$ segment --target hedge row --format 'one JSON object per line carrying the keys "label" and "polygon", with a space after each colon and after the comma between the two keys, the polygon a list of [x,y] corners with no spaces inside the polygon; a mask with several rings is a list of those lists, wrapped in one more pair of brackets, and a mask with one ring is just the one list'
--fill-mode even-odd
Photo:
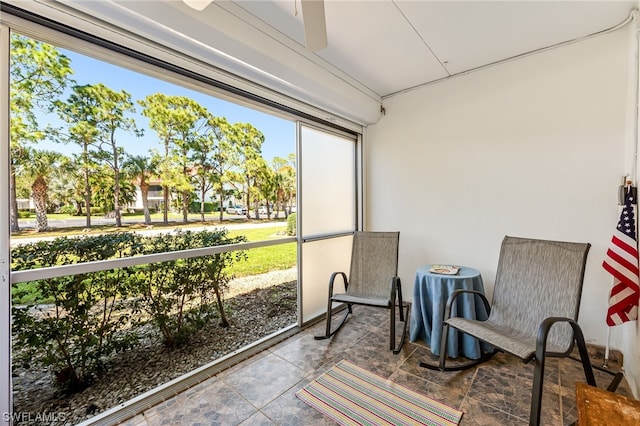
{"label": "hedge row", "polygon": [[[157,327],[167,346],[174,347],[184,343],[190,334],[215,318],[224,326],[228,326],[223,304],[223,295],[230,278],[225,272],[233,262],[244,257],[244,252],[238,251],[75,275],[17,284],[12,290],[13,306],[14,353],[20,354],[19,359],[36,361],[50,367],[58,384],[70,391],[76,391],[84,388],[115,352],[129,349],[138,343],[140,326],[149,323]],[[247,241],[244,237],[229,237],[226,230],[196,232],[187,231],[155,236],[143,236],[133,233],[120,233],[95,236],[64,237],[17,246],[12,249],[12,270],[15,271],[222,245]],[[37,291],[39,300],[50,300],[51,304],[17,305],[24,291]]]}
{"label": "hedge row", "polygon": [[[219,211],[219,207],[218,202],[205,202],[204,205],[204,212],[206,213],[217,212]],[[194,201],[190,203],[189,211],[192,213],[200,213],[201,211],[201,202],[197,201]]]}

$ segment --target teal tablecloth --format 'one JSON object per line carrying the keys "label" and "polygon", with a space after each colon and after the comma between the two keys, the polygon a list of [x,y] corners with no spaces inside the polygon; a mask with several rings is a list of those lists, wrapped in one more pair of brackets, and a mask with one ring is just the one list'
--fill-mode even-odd
{"label": "teal tablecloth", "polygon": [[[428,345],[434,355],[440,355],[440,349],[443,317],[446,304],[450,294],[456,289],[470,289],[484,292],[482,277],[477,270],[462,266],[456,275],[450,275],[438,274],[429,272],[431,265],[426,265],[417,269],[415,278],[410,327],[410,340],[414,342],[421,338]],[[477,359],[481,357],[481,345],[477,339],[450,328],[447,343],[447,356],[455,358],[461,355],[471,359]],[[459,316],[470,319],[485,320],[488,316],[486,309],[479,297],[472,294],[458,296],[452,310],[452,316]],[[483,344],[482,350],[490,350],[490,346]]]}

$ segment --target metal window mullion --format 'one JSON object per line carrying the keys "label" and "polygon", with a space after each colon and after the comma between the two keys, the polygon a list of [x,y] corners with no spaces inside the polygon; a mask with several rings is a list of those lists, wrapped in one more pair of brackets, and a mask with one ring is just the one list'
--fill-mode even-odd
{"label": "metal window mullion", "polygon": [[[4,219],[0,221],[0,413],[12,413],[11,347],[11,317],[10,248],[9,201],[10,175],[10,117],[9,113],[10,101],[10,30],[8,26],[0,24],[0,140],[0,192],[0,199],[6,201],[2,206],[3,212],[0,216]],[[2,423],[11,424],[11,420],[2,415]]]}
{"label": "metal window mullion", "polygon": [[329,239],[330,239],[353,235],[355,231],[345,231],[343,232],[330,233],[328,234],[314,235],[300,238],[302,243],[306,243]]}

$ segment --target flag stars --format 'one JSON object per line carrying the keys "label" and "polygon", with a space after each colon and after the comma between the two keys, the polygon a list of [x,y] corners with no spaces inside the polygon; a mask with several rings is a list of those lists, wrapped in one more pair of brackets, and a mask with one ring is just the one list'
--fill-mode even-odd
{"label": "flag stars", "polygon": [[631,192],[628,192],[625,198],[625,203],[622,210],[617,227],[618,231],[619,231],[630,237],[634,239],[636,238],[635,227],[635,220],[633,203],[635,198],[631,194]]}

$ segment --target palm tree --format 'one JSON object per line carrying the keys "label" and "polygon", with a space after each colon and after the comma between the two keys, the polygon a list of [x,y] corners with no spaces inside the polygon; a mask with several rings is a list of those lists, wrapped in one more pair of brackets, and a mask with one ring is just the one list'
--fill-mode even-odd
{"label": "palm tree", "polygon": [[26,151],[27,160],[21,166],[19,172],[23,174],[31,183],[31,196],[35,207],[36,219],[35,228],[37,232],[45,231],[48,227],[47,210],[48,202],[49,180],[56,171],[68,164],[68,159],[61,154],[56,152],[43,150],[38,150],[31,148],[27,148]]}
{"label": "palm tree", "polygon": [[123,166],[126,174],[134,180],[138,181],[141,192],[144,215],[144,223],[148,225],[151,221],[148,199],[149,188],[150,186],[149,179],[155,171],[155,164],[149,157],[141,156],[129,156]]}
{"label": "palm tree", "polygon": [[[292,203],[296,198],[296,163],[295,154],[291,153],[286,160],[278,157],[274,158],[274,169],[276,169],[277,179],[277,186],[278,196],[286,217],[292,212]],[[277,216],[278,210],[276,210],[276,218]]]}
{"label": "palm tree", "polygon": [[25,161],[25,148],[29,145],[35,144],[45,139],[46,135],[39,124],[37,111],[44,112],[71,81],[70,76],[73,72],[70,59],[64,55],[54,46],[34,40],[28,37],[11,33],[10,64],[9,68],[10,74],[10,146],[11,154],[9,196],[10,225],[12,233],[19,231],[16,188],[16,180],[19,170],[23,166],[30,167]]}
{"label": "palm tree", "polygon": [[49,187],[50,199],[57,204],[61,206],[68,206],[72,205],[74,207],[76,216],[80,216],[84,215],[82,207],[84,200],[84,186],[82,170],[76,161],[69,163],[69,167],[61,168],[56,170],[51,177],[49,183]]}
{"label": "palm tree", "polygon": [[[115,198],[114,193],[116,189],[115,180],[111,170],[109,166],[102,166],[95,174],[90,177],[92,196],[91,204],[101,209],[107,217],[117,219],[115,211]],[[119,200],[123,206],[134,202],[136,197],[136,190],[133,182],[121,179],[119,187]],[[116,226],[120,226],[116,219]]]}

